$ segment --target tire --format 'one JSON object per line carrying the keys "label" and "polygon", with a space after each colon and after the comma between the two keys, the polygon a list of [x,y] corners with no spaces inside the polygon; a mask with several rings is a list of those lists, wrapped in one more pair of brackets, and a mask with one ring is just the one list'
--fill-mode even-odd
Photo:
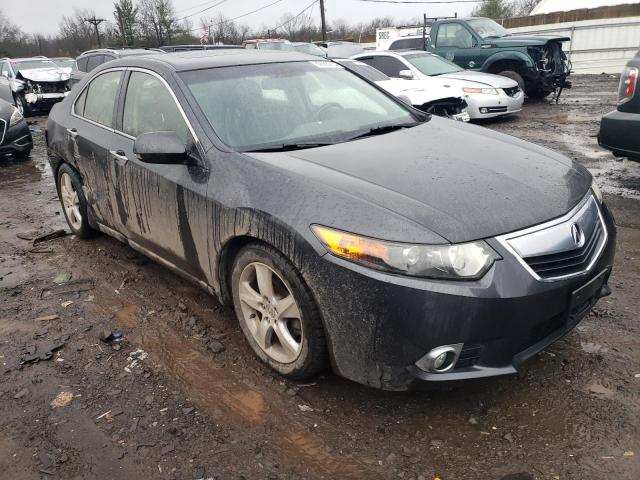
{"label": "tire", "polygon": [[520,74],[515,71],[511,70],[506,70],[498,73],[498,75],[507,77],[512,79],[516,81],[520,89],[523,91],[525,90],[525,82],[523,78]]}
{"label": "tire", "polygon": [[63,163],[58,170],[56,178],[56,184],[58,192],[58,196],[61,203],[64,214],[72,233],[83,239],[91,238],[95,234],[95,230],[89,225],[87,211],[87,202],[82,187],[82,183],[76,170],[67,163]]}
{"label": "tire", "polygon": [[13,157],[17,159],[24,160],[28,158],[30,156],[31,150],[27,150],[25,151],[20,151],[12,153]]}
{"label": "tire", "polygon": [[15,98],[15,103],[21,114],[26,118],[31,116],[32,115],[32,111],[31,107],[28,103],[25,98],[23,94],[17,94]]}
{"label": "tire", "polygon": [[[245,246],[236,256],[231,272],[231,284],[234,308],[241,328],[248,342],[258,357],[279,374],[290,379],[299,380],[311,377],[326,368],[328,364],[328,353],[324,330],[319,311],[310,291],[300,274],[284,255],[272,247],[256,242]],[[268,283],[269,274],[271,279],[271,290],[263,288]],[[280,301],[287,299],[290,294],[294,304]],[[258,275],[264,280],[258,285]],[[267,302],[267,297],[272,298],[271,302]]]}

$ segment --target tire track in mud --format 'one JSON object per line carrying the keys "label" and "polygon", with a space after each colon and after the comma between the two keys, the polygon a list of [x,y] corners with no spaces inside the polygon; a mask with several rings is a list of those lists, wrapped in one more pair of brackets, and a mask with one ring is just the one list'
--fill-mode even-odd
{"label": "tire track in mud", "polygon": [[[285,409],[286,402],[279,392],[262,392],[239,381],[232,373],[215,364],[214,360],[200,351],[200,344],[196,340],[184,337],[163,321],[156,319],[151,329],[140,324],[137,315],[138,306],[121,297],[113,297],[110,291],[103,291],[95,297],[102,300],[94,305],[105,313],[114,314],[120,323],[128,329],[128,337],[146,351],[150,356],[185,392],[200,410],[216,421],[241,423],[248,428],[259,428],[255,435],[265,435],[265,426],[269,436],[276,439],[274,453],[280,462],[294,468],[302,466],[314,478],[338,478],[348,480],[360,480],[364,478],[371,480],[382,480],[384,476],[356,458],[330,452],[319,435],[308,432],[308,426],[292,417]],[[119,310],[108,305],[111,299],[115,305],[123,305]]]}

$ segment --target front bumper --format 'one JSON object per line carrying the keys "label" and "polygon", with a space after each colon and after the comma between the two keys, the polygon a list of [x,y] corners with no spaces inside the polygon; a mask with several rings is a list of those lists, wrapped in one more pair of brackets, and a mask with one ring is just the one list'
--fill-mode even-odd
{"label": "front bumper", "polygon": [[[3,136],[1,131],[0,134],[0,155],[8,154],[25,153],[29,151],[33,148],[33,143],[31,134],[27,122],[23,120],[11,127],[7,127]],[[0,131],[5,125],[0,121]]]}
{"label": "front bumper", "polygon": [[468,106],[467,110],[472,120],[491,118],[507,115],[515,114],[521,111],[524,100],[524,93],[521,91],[514,96],[509,96],[500,89],[498,89],[499,95],[475,94],[469,94],[465,96]]}
{"label": "front bumper", "polygon": [[68,92],[56,92],[52,93],[26,93],[24,96],[26,101],[32,108],[36,110],[40,110],[50,108],[55,104],[63,100],[68,94]]}
{"label": "front bumper", "polygon": [[615,110],[603,116],[598,137],[598,142],[600,146],[609,150],[619,156],[636,157],[640,157],[640,137],[637,132],[640,132],[640,114]]}
{"label": "front bumper", "polygon": [[[454,380],[494,376],[515,373],[523,362],[571,330],[590,310],[599,298],[608,292],[607,282],[614,256],[616,233],[612,215],[604,205],[602,214],[609,235],[607,243],[598,260],[589,271],[577,277],[551,282],[538,281],[518,263],[516,258],[496,240],[487,240],[502,257],[482,279],[472,282],[450,282],[411,278],[371,270],[328,255],[321,258],[308,280],[322,311],[329,340],[334,368],[343,376],[371,386],[392,390],[404,390],[424,381]],[[426,373],[414,365],[435,347],[463,343],[460,360],[454,369],[445,374]],[[572,294],[601,274],[596,291],[587,291],[587,297],[578,305],[571,305]]]}

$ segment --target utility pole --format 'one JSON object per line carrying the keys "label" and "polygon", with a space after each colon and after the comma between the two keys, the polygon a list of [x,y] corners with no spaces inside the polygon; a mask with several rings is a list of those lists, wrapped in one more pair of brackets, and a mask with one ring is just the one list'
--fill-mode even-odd
{"label": "utility pole", "polygon": [[322,37],[322,43],[326,43],[327,39],[326,22],[325,17],[325,13],[324,0],[319,0],[320,2],[321,23]]}
{"label": "utility pole", "polygon": [[94,27],[95,32],[98,44],[98,47],[101,48],[101,41],[100,37],[99,28],[98,29],[99,24],[107,20],[104,19],[96,18],[95,15],[92,17],[83,19],[84,21],[93,25]]}

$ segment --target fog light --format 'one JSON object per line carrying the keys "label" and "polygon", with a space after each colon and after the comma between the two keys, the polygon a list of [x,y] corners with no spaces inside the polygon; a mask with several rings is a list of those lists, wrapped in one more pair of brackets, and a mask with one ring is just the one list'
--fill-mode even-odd
{"label": "fog light", "polygon": [[480,113],[484,114],[488,113],[488,108],[483,107],[481,108],[480,109]]}
{"label": "fog light", "polygon": [[415,363],[417,367],[424,371],[432,373],[444,373],[449,371],[454,368],[463,347],[462,343],[459,344],[445,345],[433,349]]}

